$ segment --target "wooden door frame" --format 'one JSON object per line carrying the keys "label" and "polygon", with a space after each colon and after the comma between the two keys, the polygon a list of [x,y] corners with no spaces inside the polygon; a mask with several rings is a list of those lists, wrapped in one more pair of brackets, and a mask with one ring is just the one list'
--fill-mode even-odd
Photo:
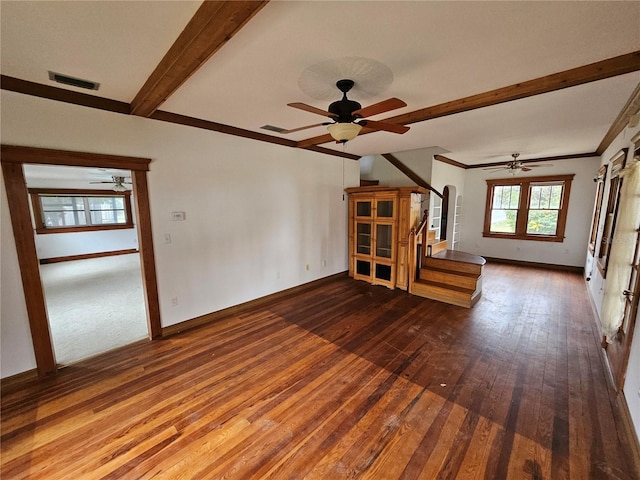
{"label": "wooden door frame", "polygon": [[[450,188],[447,184],[443,188],[442,202],[440,216],[440,240],[447,240],[447,232],[449,219],[450,199]],[[443,230],[444,232],[444,238],[443,235]]]}
{"label": "wooden door frame", "polygon": [[151,159],[39,148],[23,146],[1,145],[0,149],[2,169],[10,213],[35,356],[37,373],[41,376],[56,373],[57,367],[50,332],[35,243],[34,230],[31,218],[27,188],[23,170],[23,164],[40,164],[70,166],[125,169],[131,171],[136,213],[143,288],[146,304],[149,338],[154,339],[159,338],[162,334],[153,243],[152,239],[150,209],[147,181],[147,173]]}

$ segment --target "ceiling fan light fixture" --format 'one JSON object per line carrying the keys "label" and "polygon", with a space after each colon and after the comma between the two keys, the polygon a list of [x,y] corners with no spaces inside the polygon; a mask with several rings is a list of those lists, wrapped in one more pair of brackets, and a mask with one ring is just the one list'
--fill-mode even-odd
{"label": "ceiling fan light fixture", "polygon": [[358,124],[354,123],[348,123],[345,122],[341,123],[334,123],[328,126],[327,129],[332,137],[338,142],[345,143],[348,141],[352,140],[361,132],[362,126]]}
{"label": "ceiling fan light fixture", "polygon": [[124,186],[123,182],[124,184],[125,177],[121,176],[112,176],[112,180],[114,183],[112,190],[116,192],[124,192],[129,190]]}

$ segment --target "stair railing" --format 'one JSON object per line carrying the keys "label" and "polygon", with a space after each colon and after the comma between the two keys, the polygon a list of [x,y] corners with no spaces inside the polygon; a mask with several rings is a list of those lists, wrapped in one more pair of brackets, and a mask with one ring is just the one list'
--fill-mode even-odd
{"label": "stair railing", "polygon": [[[411,229],[409,235],[409,279],[408,292],[413,294],[413,287],[415,282],[419,277],[419,272],[423,257],[427,256],[428,242],[428,210],[424,210],[424,215],[419,225]],[[420,254],[418,251],[418,245],[423,245]]]}

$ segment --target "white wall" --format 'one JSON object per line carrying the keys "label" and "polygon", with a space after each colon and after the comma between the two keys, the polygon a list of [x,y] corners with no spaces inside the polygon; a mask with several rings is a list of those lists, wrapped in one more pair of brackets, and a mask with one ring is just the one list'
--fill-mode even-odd
{"label": "white wall", "polygon": [[[149,181],[153,237],[155,249],[162,325],[168,326],[346,270],[348,266],[347,235],[347,202],[343,198],[343,188],[359,185],[359,162],[298,149],[294,149],[193,128],[95,110],[2,91],[2,143],[151,158]],[[1,283],[3,292],[1,328],[2,344],[0,375],[6,377],[35,367],[14,244],[3,194]],[[186,221],[171,221],[171,211],[186,211]],[[171,236],[171,243],[165,243],[165,233]],[[178,298],[178,305],[172,306],[172,298]]]}
{"label": "white wall", "polygon": [[39,259],[44,259],[114,251],[134,249],[138,249],[137,233],[135,228],[125,229],[84,232],[76,232],[53,234],[36,234],[35,237],[37,253]]}
{"label": "white wall", "polygon": [[488,257],[517,260],[530,262],[583,267],[585,263],[585,248],[587,244],[596,188],[593,178],[600,165],[599,157],[555,161],[552,167],[539,168],[520,176],[530,176],[575,174],[571,188],[564,242],[553,242],[488,238],[482,236],[484,221],[486,194],[487,187],[486,180],[505,177],[504,173],[487,171],[480,169],[467,169],[465,176],[465,185],[464,216],[460,250]]}

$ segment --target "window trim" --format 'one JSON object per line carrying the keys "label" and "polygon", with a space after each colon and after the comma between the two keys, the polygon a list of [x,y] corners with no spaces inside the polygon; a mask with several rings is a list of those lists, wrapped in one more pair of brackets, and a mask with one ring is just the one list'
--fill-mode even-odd
{"label": "window trim", "polygon": [[588,247],[592,255],[595,257],[597,236],[599,228],[599,223],[602,216],[602,209],[604,198],[605,185],[608,167],[607,165],[602,165],[598,171],[598,173],[594,180],[597,184],[597,189],[593,214],[591,229]]}
{"label": "window trim", "polygon": [[[117,192],[110,190],[76,189],[53,189],[31,188],[27,190],[30,195],[36,234],[43,234],[65,233],[110,230],[127,229],[134,228],[132,216],[131,197],[131,191]],[[84,225],[80,226],[58,227],[45,227],[44,220],[43,210],[41,202],[41,195],[75,196],[86,197],[92,196],[109,197],[124,197],[124,207],[126,218],[126,223],[118,224]]]}
{"label": "window trim", "polygon": [[[567,175],[558,175],[527,177],[516,177],[486,180],[487,186],[483,237],[519,240],[526,240],[552,242],[564,242],[566,223],[572,181],[575,175],[569,174]],[[563,183],[563,191],[555,235],[526,234],[529,207],[530,191],[531,184],[552,182]],[[501,232],[490,232],[494,186],[509,186],[519,184],[521,192],[516,217],[516,230],[513,234]]]}
{"label": "window trim", "polygon": [[601,274],[602,278],[606,278],[609,263],[613,237],[614,237],[616,227],[623,181],[620,172],[625,166],[628,149],[624,147],[612,157],[609,163],[611,167],[611,173],[609,181],[609,189],[605,213],[605,219],[601,236],[597,258],[597,267]]}

